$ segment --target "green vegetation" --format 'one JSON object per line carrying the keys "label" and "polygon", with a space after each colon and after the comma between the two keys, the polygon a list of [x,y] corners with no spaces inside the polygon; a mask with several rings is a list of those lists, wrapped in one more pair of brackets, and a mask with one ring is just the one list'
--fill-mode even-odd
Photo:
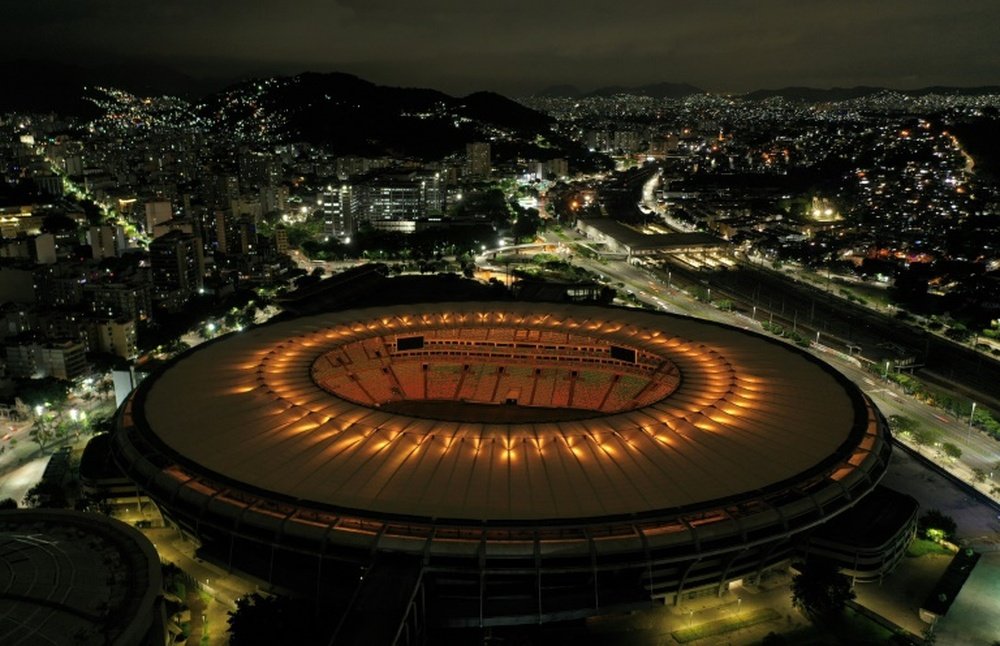
{"label": "green vegetation", "polygon": [[[348,245],[336,239],[307,239],[298,246],[307,257],[316,260],[339,260],[359,258],[374,260],[418,260],[477,253],[484,247],[494,247],[497,241],[496,230],[490,224],[477,224],[469,226],[427,229],[408,234],[363,228],[356,233]],[[294,246],[290,236],[290,245]]]}
{"label": "green vegetation", "polygon": [[927,428],[918,428],[911,431],[911,436],[914,442],[919,446],[931,446],[935,445],[940,441],[942,434],[940,430]]}
{"label": "green vegetation", "polygon": [[936,509],[930,509],[918,519],[918,535],[933,541],[949,540],[954,534],[957,528],[955,521],[951,517],[944,514]]}
{"label": "green vegetation", "polygon": [[967,328],[963,323],[956,323],[949,327],[945,332],[945,336],[958,342],[966,342],[972,337],[972,331]]}
{"label": "green vegetation", "polygon": [[872,373],[889,380],[901,386],[906,393],[924,402],[942,409],[961,419],[968,420],[972,415],[972,425],[990,435],[995,439],[1000,440],[1000,421],[992,412],[981,405],[977,405],[973,414],[971,401],[963,397],[944,392],[930,387],[915,377],[902,372],[886,372],[883,364],[872,364],[867,367]]}
{"label": "green vegetation", "polygon": [[891,415],[888,419],[891,431],[902,434],[911,434],[918,428],[915,420],[898,415]]}
{"label": "green vegetation", "polygon": [[779,619],[781,615],[772,608],[762,608],[747,612],[740,612],[728,617],[680,629],[672,632],[672,636],[678,643],[686,643],[709,637],[723,635],[744,628]]}
{"label": "green vegetation", "polygon": [[810,343],[808,339],[795,331],[788,330],[777,324],[766,322],[762,322],[762,328],[767,331],[777,336],[785,338],[791,341],[801,347],[808,347]]}
{"label": "green vegetation", "polygon": [[905,556],[915,558],[931,554],[951,555],[952,551],[937,542],[916,537],[908,545]]}
{"label": "green vegetation", "polygon": [[962,450],[958,446],[954,444],[949,442],[945,442],[942,446],[942,450],[946,456],[953,460],[960,458],[962,454]]}
{"label": "green vegetation", "polygon": [[69,507],[69,501],[63,486],[50,480],[42,480],[27,491],[25,495],[24,502],[25,506],[29,508],[50,508],[59,509]]}
{"label": "green vegetation", "polygon": [[71,386],[70,382],[49,377],[40,379],[26,379],[18,382],[15,395],[30,407],[48,404],[56,406],[66,401]]}
{"label": "green vegetation", "polygon": [[814,558],[798,566],[800,573],[792,579],[792,601],[794,606],[813,619],[831,620],[841,615],[847,603],[855,598],[849,577],[842,575],[836,565],[826,560]]}
{"label": "green vegetation", "polygon": [[710,303],[710,291],[703,287],[695,286],[690,289],[691,296],[697,300],[703,302]]}
{"label": "green vegetation", "polygon": [[66,414],[61,410],[53,410],[48,407],[44,407],[36,410],[32,427],[29,432],[30,439],[39,445],[39,449],[44,452],[46,448],[59,443],[69,438],[71,434],[78,438],[81,434],[93,430],[90,421],[85,414],[80,413],[74,409]]}
{"label": "green vegetation", "polygon": [[818,622],[810,626],[798,629],[778,636],[784,637],[784,641],[772,640],[761,644],[786,644],[818,646],[840,646],[844,644],[858,645],[865,644],[914,644],[909,638],[896,634],[849,607],[837,622]]}

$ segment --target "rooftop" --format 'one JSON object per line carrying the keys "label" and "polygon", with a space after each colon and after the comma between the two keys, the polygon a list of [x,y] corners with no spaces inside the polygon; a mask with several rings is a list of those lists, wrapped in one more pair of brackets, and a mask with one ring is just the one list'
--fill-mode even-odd
{"label": "rooftop", "polygon": [[[842,376],[809,355],[756,333],[686,317],[616,308],[493,302],[410,305],[331,313],[283,321],[234,334],[191,351],[142,385],[132,407],[135,423],[182,463],[222,480],[321,506],[411,517],[509,520],[586,518],[687,508],[729,500],[742,500],[821,474],[838,480],[860,463],[873,442],[874,417],[859,393]],[[629,348],[677,373],[650,402],[637,395],[613,408],[564,398],[564,406],[589,412],[585,419],[486,417],[486,421],[446,421],[383,410],[381,401],[415,401],[414,389],[445,407],[449,396],[428,397],[437,376],[477,367],[486,385],[474,401],[488,407],[499,393],[514,392],[519,407],[528,399],[526,388],[508,390],[503,374],[487,366],[519,364],[498,357],[476,358],[475,352],[513,352],[511,337],[544,331],[572,336],[560,362],[565,375],[594,367],[600,344]],[[315,366],[348,365],[354,360],[374,362],[395,373],[397,363],[416,366],[399,393],[376,395],[352,386],[349,368],[332,387]],[[428,360],[404,361],[396,340],[449,330],[456,339],[477,339],[467,351]],[[610,359],[604,366],[613,374],[630,375],[628,363]],[[375,384],[367,376],[353,384]]]}
{"label": "rooftop", "polygon": [[154,621],[154,605],[161,590],[159,559],[151,544],[138,532],[125,524],[100,515],[58,510],[0,510],[0,562],[5,564],[0,573],[0,644],[106,644],[117,645],[142,643]]}

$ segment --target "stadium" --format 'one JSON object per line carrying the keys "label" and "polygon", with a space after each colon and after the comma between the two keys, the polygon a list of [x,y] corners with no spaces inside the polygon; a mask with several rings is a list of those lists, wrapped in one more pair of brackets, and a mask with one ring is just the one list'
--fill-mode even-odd
{"label": "stadium", "polygon": [[608,307],[514,302],[464,302],[381,307],[299,317],[232,334],[189,351],[141,384],[120,410],[114,449],[118,462],[180,528],[198,538],[217,561],[277,583],[314,591],[346,585],[355,612],[365,612],[358,600],[373,599],[388,630],[406,634],[427,620],[452,627],[552,621],[724,592],[734,580],[755,581],[770,568],[786,564],[804,535],[855,504],[876,486],[888,464],[890,445],[885,420],[860,390],[828,365],[787,344],[743,329],[671,314]]}

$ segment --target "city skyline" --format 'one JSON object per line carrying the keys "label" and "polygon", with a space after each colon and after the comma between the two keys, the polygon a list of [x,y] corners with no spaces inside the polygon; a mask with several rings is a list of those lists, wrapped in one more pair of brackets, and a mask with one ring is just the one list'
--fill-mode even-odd
{"label": "city skyline", "polygon": [[0,313],[0,546],[9,593],[0,600],[0,643],[359,644],[745,644],[995,644],[1000,639],[1000,177],[1000,49],[993,44],[1000,5],[988,2],[735,0],[610,3],[350,0],[237,3],[39,0],[5,7],[0,55]]}
{"label": "city skyline", "polygon": [[79,6],[59,0],[9,6],[7,23],[32,26],[4,36],[0,60],[45,59],[84,65],[122,64],[165,65],[197,78],[227,78],[340,70],[386,84],[432,87],[459,94],[485,89],[511,94],[533,93],[552,85],[575,85],[587,90],[607,85],[640,85],[664,81],[689,83],[713,92],[738,92],[795,85],[818,87],[874,85],[905,89],[937,85],[973,86],[995,84],[1000,76],[1000,56],[993,45],[990,27],[1000,19],[1000,5],[978,0],[957,7],[938,3],[810,3],[807,8],[784,0],[752,4],[731,0],[693,7],[640,1],[610,15],[598,3],[503,3],[433,1],[401,11],[390,2],[297,3],[280,11],[270,2],[250,7],[230,2],[214,3],[210,8],[183,2],[166,5],[146,2]]}

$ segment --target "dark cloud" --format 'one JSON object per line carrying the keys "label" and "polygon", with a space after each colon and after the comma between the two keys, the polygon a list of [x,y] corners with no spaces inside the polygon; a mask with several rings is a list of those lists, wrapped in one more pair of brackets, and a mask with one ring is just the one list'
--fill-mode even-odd
{"label": "dark cloud", "polygon": [[164,63],[194,74],[236,74],[255,71],[345,70],[387,83],[435,86],[455,93],[487,88],[511,92],[529,91],[551,83],[574,83],[583,87],[682,80],[715,90],[744,90],[763,86],[874,84],[907,87],[935,84],[988,84],[1000,82],[1000,51],[995,42],[1000,6],[996,0],[965,0],[947,3],[936,0],[704,0],[700,1],[636,0],[610,3],[605,0],[409,0],[297,0],[282,2],[267,0],[35,0],[28,2],[0,0],[4,17],[0,43],[2,58],[56,58],[97,62],[126,58]]}

